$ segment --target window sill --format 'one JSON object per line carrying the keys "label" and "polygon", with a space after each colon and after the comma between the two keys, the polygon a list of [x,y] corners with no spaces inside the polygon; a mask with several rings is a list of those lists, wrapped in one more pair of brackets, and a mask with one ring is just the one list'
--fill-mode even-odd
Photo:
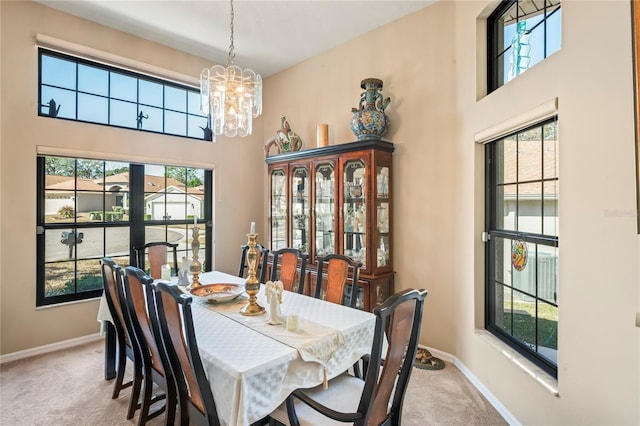
{"label": "window sill", "polygon": [[35,310],[42,310],[46,309],[55,308],[67,305],[71,305],[88,302],[96,301],[100,301],[101,297],[94,297],[96,298],[91,298],[85,299],[66,302],[52,304],[46,305],[36,306]]}
{"label": "window sill", "polygon": [[489,332],[481,329],[476,329],[474,333],[481,338],[491,346],[502,354],[520,368],[553,395],[556,397],[560,397],[558,389],[558,381],[549,375],[543,370],[534,364],[516,351]]}

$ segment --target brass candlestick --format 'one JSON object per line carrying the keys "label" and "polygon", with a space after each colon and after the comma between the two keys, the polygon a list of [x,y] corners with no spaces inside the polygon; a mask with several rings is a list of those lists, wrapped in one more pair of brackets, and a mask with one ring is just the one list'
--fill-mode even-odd
{"label": "brass candlestick", "polygon": [[247,254],[247,262],[249,270],[249,275],[245,283],[245,290],[249,297],[249,303],[240,310],[241,315],[252,316],[262,315],[266,313],[266,309],[257,303],[257,295],[260,289],[260,283],[256,276],[257,253],[256,246],[256,238],[258,234],[252,233],[247,234],[249,248]]}
{"label": "brass candlestick", "polygon": [[192,245],[193,259],[190,265],[190,271],[193,277],[191,287],[192,288],[202,285],[199,282],[199,275],[202,269],[202,265],[198,258],[198,254],[200,245],[199,240],[199,230],[198,225],[194,224],[192,235]]}

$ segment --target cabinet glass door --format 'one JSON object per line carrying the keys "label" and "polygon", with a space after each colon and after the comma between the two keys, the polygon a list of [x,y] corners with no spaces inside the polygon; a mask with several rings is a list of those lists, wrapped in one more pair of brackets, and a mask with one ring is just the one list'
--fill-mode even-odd
{"label": "cabinet glass door", "polygon": [[271,249],[276,250],[287,247],[287,192],[286,183],[287,179],[285,171],[281,169],[276,169],[271,172]]}
{"label": "cabinet glass door", "polygon": [[291,230],[292,242],[292,247],[301,250],[304,254],[308,254],[309,250],[310,226],[310,202],[309,191],[308,170],[304,167],[297,167],[293,169],[291,182],[292,188],[291,192],[292,196],[292,204],[291,208],[292,214]]}
{"label": "cabinet glass door", "polygon": [[344,197],[343,216],[344,220],[343,227],[344,232],[343,241],[344,254],[362,262],[364,268],[366,269],[366,231],[367,227],[366,202],[366,196],[367,192],[366,183],[366,167],[363,160],[351,160],[344,163]]}
{"label": "cabinet glass door", "polygon": [[390,242],[389,217],[389,167],[384,167],[378,166],[376,169],[376,205],[377,231],[378,241],[374,242],[377,245],[376,264],[378,268],[384,267],[388,265],[390,261],[390,254],[391,246]]}
{"label": "cabinet glass door", "polygon": [[335,223],[334,219],[335,209],[335,172],[333,164],[321,164],[315,167],[315,221],[314,225],[315,233],[315,255],[320,257],[330,254],[335,253]]}

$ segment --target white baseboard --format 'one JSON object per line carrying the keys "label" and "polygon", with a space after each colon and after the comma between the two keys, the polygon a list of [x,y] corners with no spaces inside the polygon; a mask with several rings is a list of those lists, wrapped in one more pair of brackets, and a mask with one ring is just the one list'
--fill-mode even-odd
{"label": "white baseboard", "polygon": [[429,347],[422,345],[418,346],[428,350],[436,357],[455,365],[476,388],[501,415],[510,426],[520,426],[521,424],[510,412],[462,362],[454,356],[448,353]]}
{"label": "white baseboard", "polygon": [[0,364],[1,364],[43,354],[60,350],[103,339],[105,337],[97,333],[80,337],[37,347],[2,355],[0,355]]}

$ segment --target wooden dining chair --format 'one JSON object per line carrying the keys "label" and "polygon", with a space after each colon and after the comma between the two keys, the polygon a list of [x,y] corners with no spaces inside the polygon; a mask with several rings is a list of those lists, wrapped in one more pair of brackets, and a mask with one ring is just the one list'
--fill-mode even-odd
{"label": "wooden dining chair", "polygon": [[[287,425],[324,425],[331,423],[331,419],[360,426],[369,425],[400,425],[403,401],[406,389],[415,359],[422,320],[423,304],[428,291],[409,289],[392,296],[372,311],[376,317],[374,339],[364,381],[348,374],[343,374],[329,381],[328,388],[324,391],[322,385],[311,389],[296,389],[287,399],[285,403],[272,412],[270,424],[280,423]],[[385,337],[389,343],[384,358],[382,353]]]}
{"label": "wooden dining chair", "polygon": [[180,411],[180,426],[186,426],[190,424],[205,425],[220,425],[212,390],[203,367],[198,348],[194,327],[191,309],[192,297],[183,293],[176,287],[161,282],[156,285],[155,293],[156,299],[157,317],[168,359],[176,382]]}
{"label": "wooden dining chair", "polygon": [[[160,279],[161,275],[162,265],[166,264],[170,264],[172,269],[172,275],[177,275],[178,269],[177,250],[178,244],[162,241],[158,242],[150,242],[143,245],[134,247],[135,255],[138,268],[148,272],[151,277],[155,279]],[[171,257],[173,264],[169,263],[169,251],[173,252]],[[148,260],[148,269],[147,266],[147,258]]]}
{"label": "wooden dining chair", "polygon": [[[266,248],[259,244],[256,244],[256,249],[258,256],[256,267],[257,268],[256,275],[258,279],[261,283],[266,283],[267,266],[269,255],[269,249]],[[249,249],[249,245],[241,245],[241,254],[240,265],[239,269],[238,276],[244,278],[246,269],[248,272],[248,264],[246,258],[247,253]]]}
{"label": "wooden dining chair", "polygon": [[[158,324],[156,319],[151,319],[156,313],[153,280],[137,267],[130,266],[125,269],[124,282],[124,287],[127,306],[135,334],[135,339],[141,353],[143,377],[142,386],[142,397],[138,425],[142,425],[166,411],[166,425],[173,424],[175,418],[177,399],[175,384],[169,362],[166,356],[166,352],[162,345],[162,340],[159,329],[151,324]],[[153,396],[153,383],[158,385],[165,393]],[[151,413],[151,406],[164,399],[166,403]]]}
{"label": "wooden dining chair", "polygon": [[315,289],[315,298],[326,300],[333,303],[344,304],[355,309],[358,293],[358,284],[359,274],[362,263],[351,258],[340,254],[330,254],[326,256],[317,258],[318,263],[317,270],[317,277]]}
{"label": "wooden dining chair", "polygon": [[[307,259],[308,255],[302,253],[300,250],[292,248],[283,248],[276,251],[272,251],[272,267],[270,280],[273,281],[279,280],[283,282],[283,286],[285,290],[303,294]],[[299,277],[296,283],[296,275]]]}
{"label": "wooden dining chair", "polygon": [[[117,354],[116,369],[116,376],[112,395],[112,399],[118,398],[121,390],[132,386],[127,416],[127,420],[133,418],[138,402],[142,380],[142,361],[140,351],[134,341],[130,319],[127,310],[123,308],[124,295],[121,269],[112,259],[105,257],[100,260],[104,289],[105,298],[112,318],[112,322],[116,331]],[[123,383],[127,357],[133,362],[132,380]]]}

